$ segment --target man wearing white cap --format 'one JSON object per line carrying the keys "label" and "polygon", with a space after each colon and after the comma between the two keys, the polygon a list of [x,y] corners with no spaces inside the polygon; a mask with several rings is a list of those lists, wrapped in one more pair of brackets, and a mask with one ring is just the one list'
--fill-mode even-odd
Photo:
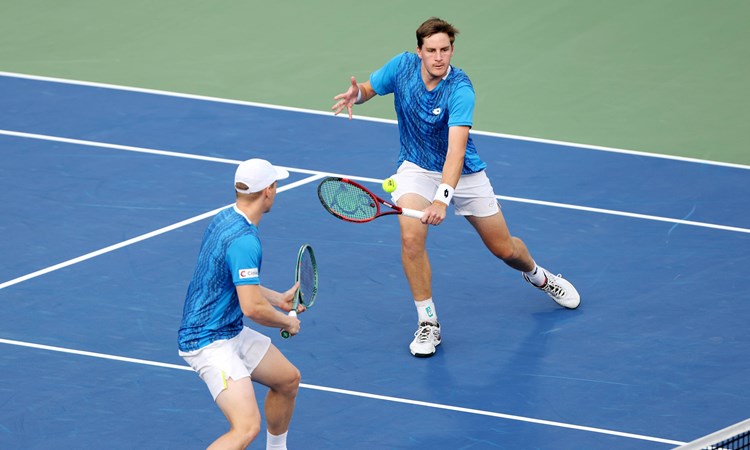
{"label": "man wearing white cap", "polygon": [[263,215],[271,210],[277,191],[277,181],[289,177],[288,172],[261,159],[250,159],[240,164],[235,173],[236,204],[215,215],[204,234],[195,271],[186,296],[182,321],[178,335],[179,353],[206,383],[216,403],[230,423],[230,430],[211,444],[208,449],[244,449],[254,440],[261,428],[261,416],[252,384],[253,380],[269,388],[264,407],[267,427],[267,449],[286,450],[286,438],[300,380],[300,371],[285,358],[268,337],[243,325],[243,315],[260,325],[286,330],[293,336],[300,331],[300,321],[280,311],[290,311],[296,284],[284,292],[278,292],[260,285],[262,254],[258,225]]}

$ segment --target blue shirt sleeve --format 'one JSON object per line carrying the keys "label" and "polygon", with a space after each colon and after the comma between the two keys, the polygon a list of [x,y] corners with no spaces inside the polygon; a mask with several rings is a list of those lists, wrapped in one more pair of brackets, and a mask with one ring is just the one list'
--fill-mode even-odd
{"label": "blue shirt sleeve", "polygon": [[236,285],[253,284],[260,284],[259,275],[262,259],[262,248],[259,240],[256,236],[248,235],[240,238],[233,242],[227,250],[226,261],[232,276],[233,283]]}
{"label": "blue shirt sleeve", "polygon": [[403,58],[406,53],[402,53],[393,58],[382,67],[370,75],[370,83],[376,93],[381,96],[394,92],[395,80],[395,76],[398,71],[401,59]]}
{"label": "blue shirt sleeve", "polygon": [[467,126],[471,127],[473,124],[473,113],[475,102],[475,94],[471,86],[467,84],[463,84],[456,89],[452,94],[449,100],[449,109],[450,113],[448,122],[448,126]]}

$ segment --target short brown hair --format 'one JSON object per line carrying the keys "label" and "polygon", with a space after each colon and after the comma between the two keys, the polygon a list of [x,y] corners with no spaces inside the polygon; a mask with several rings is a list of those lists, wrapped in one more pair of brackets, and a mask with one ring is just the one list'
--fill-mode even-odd
{"label": "short brown hair", "polygon": [[422,47],[424,39],[438,33],[446,33],[449,37],[451,45],[453,45],[455,39],[455,35],[459,34],[459,30],[447,22],[436,17],[431,17],[419,26],[419,27],[416,31],[417,44],[418,48]]}

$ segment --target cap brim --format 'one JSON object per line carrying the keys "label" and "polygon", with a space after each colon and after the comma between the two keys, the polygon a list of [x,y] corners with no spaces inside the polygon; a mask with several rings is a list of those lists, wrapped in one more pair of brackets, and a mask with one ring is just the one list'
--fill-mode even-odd
{"label": "cap brim", "polygon": [[276,172],[276,180],[282,180],[287,178],[291,175],[290,174],[287,170],[276,166],[273,166]]}

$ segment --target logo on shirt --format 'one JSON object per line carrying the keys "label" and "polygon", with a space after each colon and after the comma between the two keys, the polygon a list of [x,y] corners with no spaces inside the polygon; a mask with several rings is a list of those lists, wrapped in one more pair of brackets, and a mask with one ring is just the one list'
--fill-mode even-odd
{"label": "logo on shirt", "polygon": [[435,115],[439,115],[441,112],[442,111],[441,108],[437,108],[433,109],[432,113]]}
{"label": "logo on shirt", "polygon": [[240,269],[239,272],[239,278],[241,279],[256,278],[258,277],[258,269],[256,268],[252,268],[250,269]]}

